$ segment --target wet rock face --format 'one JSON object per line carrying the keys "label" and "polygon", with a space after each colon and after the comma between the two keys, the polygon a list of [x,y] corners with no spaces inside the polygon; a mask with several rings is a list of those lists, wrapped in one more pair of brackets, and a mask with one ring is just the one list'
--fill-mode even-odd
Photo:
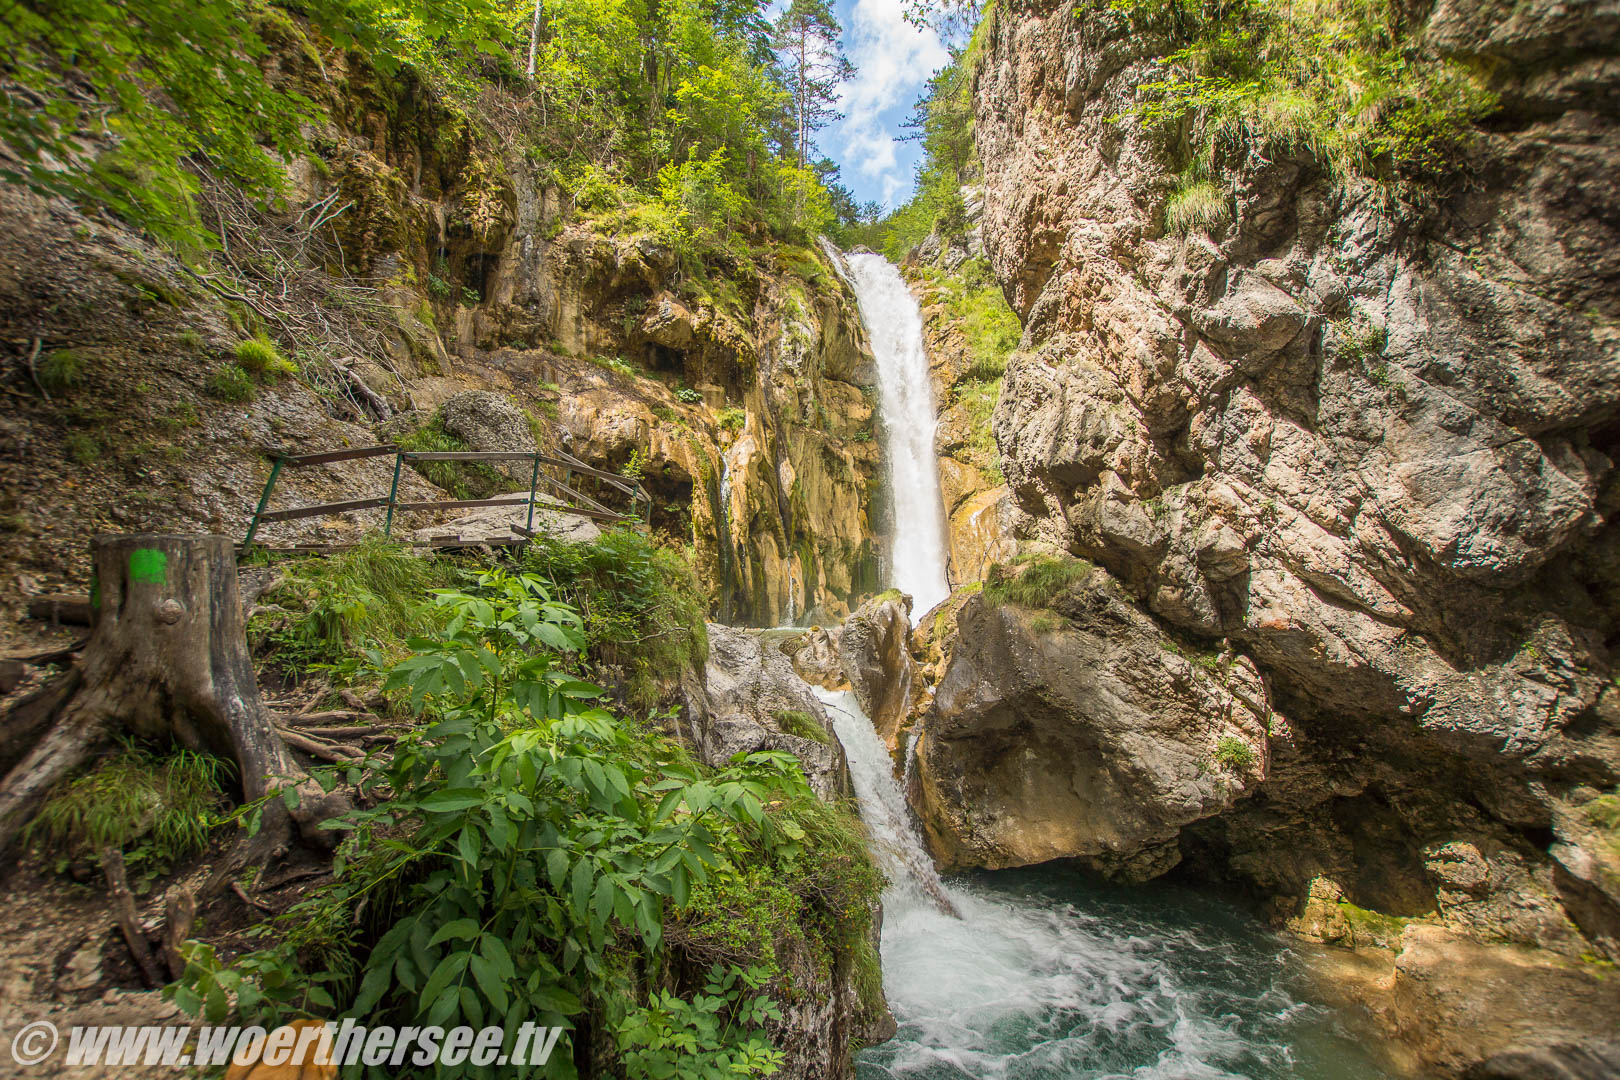
{"label": "wet rock face", "polygon": [[865,603],[846,620],[838,640],[838,656],[840,667],[862,708],[892,750],[900,727],[909,709],[913,670],[909,649],[911,597],[903,594],[882,594]]}
{"label": "wet rock face", "polygon": [[1195,829],[1201,866],[1302,901],[1313,879],[1330,872],[1358,904],[1409,914],[1435,907],[1474,932],[1569,949],[1578,938],[1608,950],[1620,892],[1594,832],[1574,810],[1620,782],[1620,719],[1603,701],[1620,614],[1620,534],[1614,526],[1620,427],[1620,133],[1612,106],[1620,74],[1599,46],[1614,18],[1593,4],[1434,5],[1428,31],[1437,47],[1491,64],[1504,109],[1481,138],[1473,183],[1417,212],[1383,201],[1365,186],[1336,187],[1310,157],[1255,153],[1222,165],[1234,217],[1211,235],[1167,233],[1162,210],[1176,180],[1168,146],[1125,114],[1167,44],[1100,2],[1072,8],[1038,1],[1005,9],[987,35],[976,87],[976,138],[985,169],[984,247],[1012,304],[1026,320],[1024,350],[1010,364],[993,424],[1023,534],[1101,563],[1164,623],[1209,640],[1225,639],[1259,665],[1290,725],[1273,732],[1273,762],[1263,793]]}
{"label": "wet rock face", "polygon": [[693,676],[683,686],[690,726],[689,735],[700,759],[708,765],[723,766],[736,754],[768,750],[785,750],[797,756],[814,791],[824,799],[848,796],[852,790],[846,759],[836,739],[821,742],[788,732],[779,714],[790,711],[804,713],[829,733],[832,725],[819,701],[785,655],[763,643],[755,633],[716,624],[708,624],[710,653],[701,683]]}
{"label": "wet rock face", "polygon": [[1035,612],[974,597],[962,604],[932,704],[920,719],[914,787],[909,793],[939,860],[951,867],[1009,867],[1078,856],[1115,879],[1142,880],[1162,874],[1179,862],[1178,833],[1187,823],[1227,810],[1265,778],[1268,711],[1260,679],[1246,660],[1190,659],[1101,571],[1054,600],[1054,610]]}

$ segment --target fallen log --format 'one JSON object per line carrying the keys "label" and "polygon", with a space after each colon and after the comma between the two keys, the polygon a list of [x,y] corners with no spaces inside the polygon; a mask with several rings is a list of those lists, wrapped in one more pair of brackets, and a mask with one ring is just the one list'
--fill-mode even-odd
{"label": "fallen log", "polygon": [[28,616],[39,621],[49,622],[53,625],[91,626],[93,617],[91,597],[83,594],[58,594],[31,598],[26,606]]}

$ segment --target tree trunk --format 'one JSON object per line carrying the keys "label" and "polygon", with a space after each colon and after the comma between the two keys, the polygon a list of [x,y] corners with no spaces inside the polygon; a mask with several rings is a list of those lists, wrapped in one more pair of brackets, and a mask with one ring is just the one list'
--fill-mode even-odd
{"label": "tree trunk", "polygon": [[[0,745],[31,729],[45,732],[0,783],[0,853],[7,849],[51,788],[91,756],[117,729],[150,739],[168,739],[235,760],[245,801],[254,801],[288,785],[300,788],[300,804],[291,814],[308,840],[325,841],[333,834],[316,832],[319,823],[344,808],[344,799],[324,794],[288,753],[261,699],[247,649],[232,544],[223,536],[98,536],[92,543],[94,570],[90,595],[96,621],[81,660],[57,686],[25,702],[0,722]],[[263,828],[267,843],[284,843],[290,833],[288,813],[279,799],[266,805]]]}

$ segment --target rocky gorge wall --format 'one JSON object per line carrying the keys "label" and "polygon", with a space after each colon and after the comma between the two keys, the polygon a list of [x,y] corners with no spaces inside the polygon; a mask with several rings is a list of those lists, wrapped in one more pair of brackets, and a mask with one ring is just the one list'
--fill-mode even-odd
{"label": "rocky gorge wall", "polygon": [[1620,777],[1620,694],[1611,660],[1620,609],[1620,493],[1613,464],[1620,441],[1620,226],[1617,19],[1612,5],[1441,3],[1419,12],[1425,46],[1488,68],[1501,106],[1482,127],[1468,181],[1414,204],[1385,197],[1369,182],[1336,180],[1308,151],[1240,150],[1212,178],[1228,203],[1225,224],[1183,232],[1167,227],[1165,206],[1177,184],[1174,145],[1129,113],[1171,47],[1163,28],[1104,4],[998,3],[981,29],[973,89],[985,252],[1025,331],[1005,375],[993,426],[1022,548],[1095,564],[1101,576],[1073,575],[1032,608],[970,596],[919,629],[934,691],[917,714],[919,786],[911,794],[942,855],[959,865],[1010,865],[1074,855],[1127,878],[1170,870],[1239,883],[1272,900],[1279,917],[1322,909],[1427,918],[1479,940],[1535,945],[1565,956],[1620,957],[1620,857],[1613,792]]}
{"label": "rocky gorge wall", "polygon": [[[382,443],[437,422],[439,408],[461,394],[460,411],[503,398],[509,407],[474,424],[507,450],[515,437],[565,446],[591,465],[617,470],[635,463],[654,497],[653,524],[665,537],[688,544],[721,619],[767,626],[817,610],[840,618],[853,598],[876,587],[869,515],[878,469],[868,391],[874,375],[854,299],[819,252],[759,236],[747,264],[706,278],[645,232],[618,227],[611,214],[582,207],[525,153],[447,113],[407,76],[390,83],[341,50],[319,50],[290,29],[274,58],[281,75],[321,105],[320,156],[289,163],[288,210],[242,214],[259,233],[291,233],[333,211],[273,284],[320,281],[327,294],[276,309],[279,298],[189,271],[179,257],[112,223],[10,188],[0,194],[8,227],[0,241],[0,329],[44,370],[71,372],[54,394],[19,393],[6,417],[0,465],[0,554],[8,600],[58,585],[81,589],[87,537],[105,527],[243,533],[275,453]],[[283,474],[277,506],[386,494],[391,466],[370,460]],[[241,340],[265,329],[301,371],[227,401],[205,389]],[[347,540],[381,525],[376,512],[276,526],[270,541]],[[235,235],[225,249],[249,277],[271,261]],[[437,497],[425,480],[407,472],[401,492],[417,500]],[[209,181],[206,192],[232,211],[246,204],[226,186]],[[311,328],[305,339],[278,336],[282,325]]]}
{"label": "rocky gorge wall", "polygon": [[1022,514],[1020,533],[1105,566],[1164,624],[1208,642],[1224,640],[1257,663],[1291,732],[1272,741],[1272,773],[1253,806],[1197,831],[1194,844],[1211,861],[1278,893],[1297,895],[1318,874],[1338,876],[1360,904],[1412,915],[1451,891],[1446,844],[1468,845],[1503,879],[1514,864],[1542,882],[1553,921],[1558,903],[1612,949],[1613,852],[1582,824],[1582,809],[1616,781],[1616,696],[1609,652],[1616,628],[1615,435],[1620,403],[1614,167],[1620,144],[1611,109],[1617,85],[1602,30],[1614,20],[1593,6],[1533,5],[1504,22],[1488,7],[1438,4],[1425,32],[1436,48],[1493,60],[1504,108],[1483,139],[1477,182],[1422,213],[1391,207],[1366,186],[1335,184],[1308,155],[1238,160],[1221,179],[1232,193],[1233,220],[1207,235],[1166,231],[1167,149],[1159,135],[1122,115],[1167,43],[1113,10],[1009,4],[989,31],[976,91],[978,148],[985,167],[984,246],[1026,328],[994,418],[1004,468]]}

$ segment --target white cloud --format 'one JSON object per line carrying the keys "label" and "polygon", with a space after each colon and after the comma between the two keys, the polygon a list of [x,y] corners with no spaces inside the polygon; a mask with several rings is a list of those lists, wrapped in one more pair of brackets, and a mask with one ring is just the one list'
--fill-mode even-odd
{"label": "white cloud", "polygon": [[896,128],[933,71],[949,62],[949,53],[932,28],[920,31],[903,20],[901,0],[857,0],[845,27],[845,49],[857,69],[857,76],[844,87],[840,107],[846,116],[833,134],[842,141],[844,166],[881,185],[884,203],[891,205],[912,180],[902,169],[897,155]]}

